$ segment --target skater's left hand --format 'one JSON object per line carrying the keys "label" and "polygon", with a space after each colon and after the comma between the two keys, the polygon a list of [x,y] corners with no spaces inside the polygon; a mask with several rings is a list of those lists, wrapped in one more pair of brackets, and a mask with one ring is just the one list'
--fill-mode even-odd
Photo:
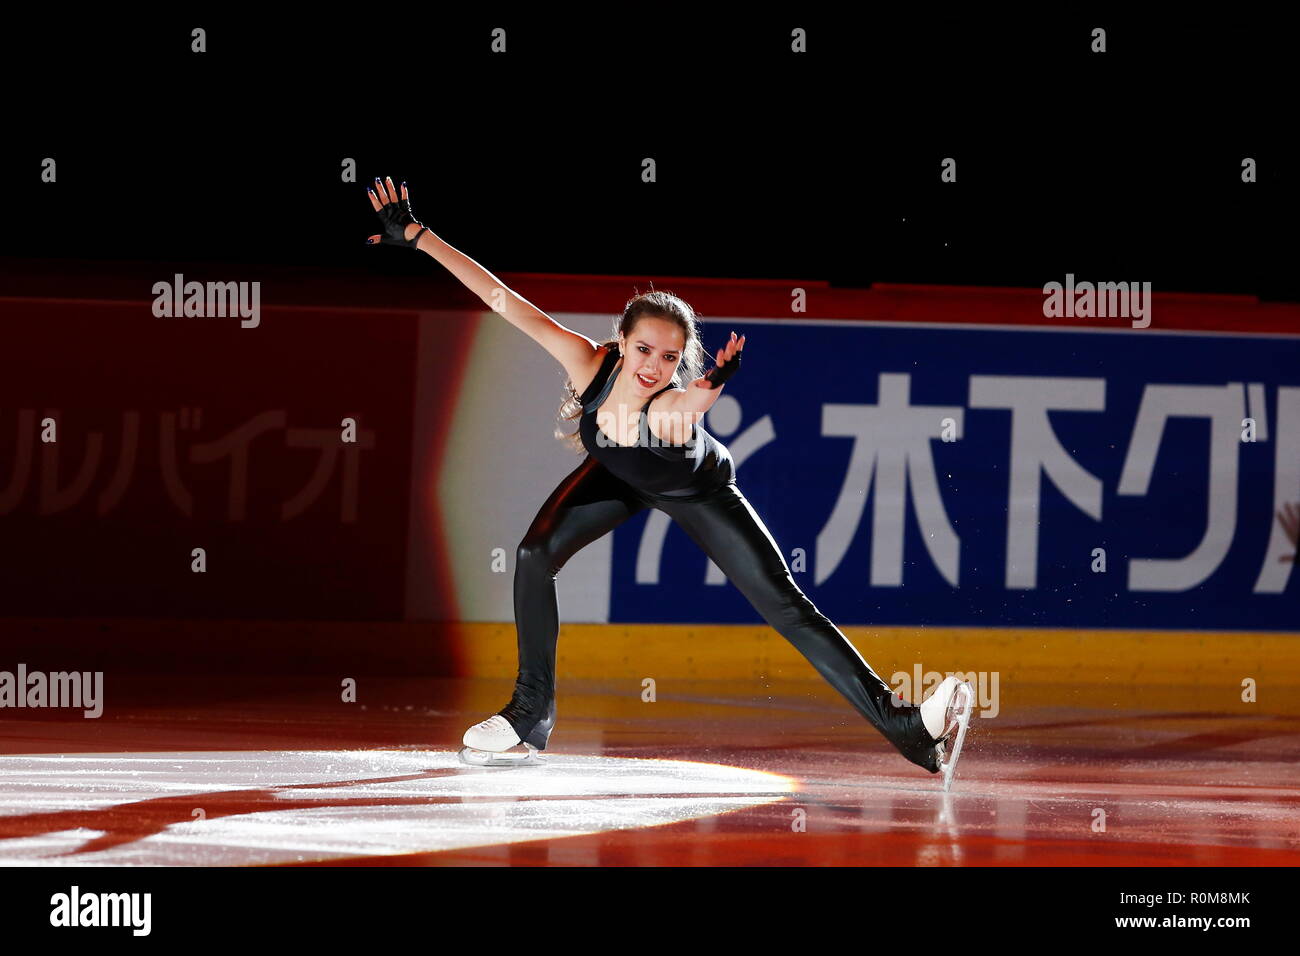
{"label": "skater's left hand", "polygon": [[[1283,510],[1277,513],[1279,520],[1293,546],[1300,545],[1298,541],[1300,537],[1300,508],[1295,504],[1288,502],[1283,505]],[[1296,561],[1296,553],[1280,556],[1279,561]]]}
{"label": "skater's left hand", "polygon": [[[729,341],[717,355],[717,364],[714,370],[707,375],[696,380],[693,384],[697,387],[709,389],[720,387],[734,372],[739,363],[738,357],[730,369],[726,368],[728,361],[742,351],[745,343],[745,334],[738,338],[733,330]],[[716,385],[709,379],[708,375],[713,375],[714,379],[723,379]]]}

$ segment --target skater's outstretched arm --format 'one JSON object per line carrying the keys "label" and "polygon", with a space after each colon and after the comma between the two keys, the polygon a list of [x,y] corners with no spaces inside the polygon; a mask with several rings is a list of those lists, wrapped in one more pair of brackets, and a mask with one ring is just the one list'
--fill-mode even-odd
{"label": "skater's outstretched arm", "polygon": [[599,343],[560,324],[509,288],[479,263],[451,246],[413,217],[409,207],[409,193],[405,183],[401,184],[400,197],[390,177],[382,181],[378,180],[366,190],[373,207],[385,224],[388,237],[372,236],[368,242],[409,245],[415,240],[414,247],[432,256],[492,309],[539,344],[563,366],[573,381],[589,380],[592,375],[592,364],[596,362]]}
{"label": "skater's outstretched arm", "polygon": [[696,379],[683,391],[668,393],[672,400],[664,404],[663,413],[672,416],[680,416],[683,428],[689,433],[690,427],[700,421],[717,400],[726,381],[738,369],[745,342],[745,335],[738,337],[732,332],[729,341],[717,354],[717,366],[708,373]]}

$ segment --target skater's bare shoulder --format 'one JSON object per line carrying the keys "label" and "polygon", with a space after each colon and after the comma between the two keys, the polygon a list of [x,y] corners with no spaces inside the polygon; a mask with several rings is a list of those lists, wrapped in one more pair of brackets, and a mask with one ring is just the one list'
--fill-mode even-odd
{"label": "skater's bare shoulder", "polygon": [[577,395],[582,396],[592,383],[603,365],[606,356],[611,351],[608,347],[593,342],[595,348],[590,357],[584,358],[579,368],[573,369],[566,365],[570,380]]}
{"label": "skater's bare shoulder", "polygon": [[701,421],[704,413],[694,409],[686,401],[688,390],[678,386],[665,391],[653,399],[647,411],[647,420],[651,431],[655,436],[668,443],[677,445],[684,444],[691,436],[693,427]]}
{"label": "skater's bare shoulder", "polygon": [[508,320],[540,345],[563,366],[579,395],[593,379],[606,353],[599,343],[583,334],[564,326],[542,311],[525,302],[509,301],[504,314]]}

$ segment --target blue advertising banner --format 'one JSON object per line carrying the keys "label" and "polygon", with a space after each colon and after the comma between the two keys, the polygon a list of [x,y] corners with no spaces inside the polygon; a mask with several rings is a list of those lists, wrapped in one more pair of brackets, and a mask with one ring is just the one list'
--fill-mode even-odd
{"label": "blue advertising banner", "polygon": [[[1211,334],[1135,328],[1100,330],[729,320],[705,325],[705,341],[723,340],[730,329],[747,336],[744,370],[732,380],[704,422],[708,431],[728,446],[737,464],[737,485],[771,531],[799,587],[836,624],[1300,630],[1291,509],[1300,504],[1300,336]],[[732,623],[757,621],[757,613],[667,514],[652,509],[614,530],[610,621]]]}

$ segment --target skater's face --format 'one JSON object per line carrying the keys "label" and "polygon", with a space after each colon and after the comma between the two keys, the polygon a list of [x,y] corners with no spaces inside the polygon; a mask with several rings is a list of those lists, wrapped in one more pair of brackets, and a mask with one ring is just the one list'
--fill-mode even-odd
{"label": "skater's face", "polygon": [[620,337],[624,365],[623,369],[636,391],[648,393],[659,389],[671,379],[679,364],[684,343],[684,336],[677,324],[658,318],[647,317],[640,319],[627,337]]}

